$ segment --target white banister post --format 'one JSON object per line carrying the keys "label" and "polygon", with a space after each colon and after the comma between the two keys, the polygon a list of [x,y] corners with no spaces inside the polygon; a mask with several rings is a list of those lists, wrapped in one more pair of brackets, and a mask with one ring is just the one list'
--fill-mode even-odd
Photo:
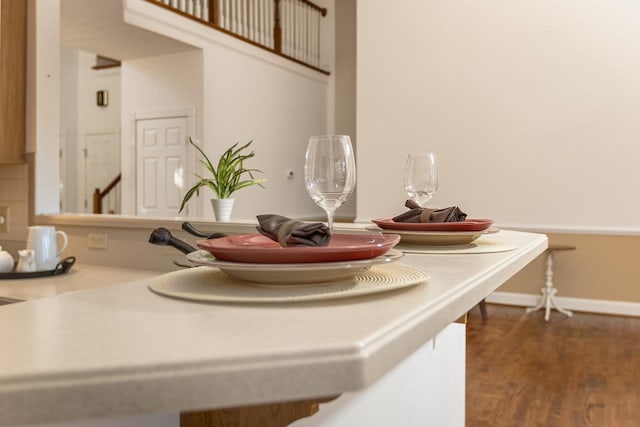
{"label": "white banister post", "polygon": [[251,40],[257,41],[258,37],[257,38],[256,23],[256,15],[255,17],[256,1],[258,0],[248,0],[249,2],[249,11],[250,11],[249,15],[250,37]]}
{"label": "white banister post", "polygon": [[304,61],[309,63],[310,43],[310,18],[314,10],[309,5],[305,5],[304,22],[303,32],[304,36]]}
{"label": "white banister post", "polygon": [[321,50],[320,43],[322,31],[321,32],[322,24],[323,24],[321,15],[319,14],[316,19],[316,35],[317,39],[316,44],[316,58],[317,64],[319,67],[321,60],[320,56],[321,54]]}
{"label": "white banister post", "polygon": [[231,28],[231,24],[230,5],[230,0],[224,0],[225,8],[225,27],[226,29],[230,29]]}
{"label": "white banister post", "polygon": [[270,39],[269,34],[271,30],[271,25],[268,25],[273,18],[269,16],[269,8],[266,0],[260,0],[262,5],[261,10],[262,17],[261,15],[262,39],[264,46],[270,46],[269,39]]}
{"label": "white banister post", "polygon": [[[275,28],[275,2],[270,0],[266,0],[267,2],[267,34],[268,42],[269,46],[275,48],[274,30]],[[282,14],[279,15],[282,17]]]}
{"label": "white banister post", "polygon": [[230,12],[229,16],[230,18],[230,23],[229,30],[235,33],[237,33],[237,0],[229,0],[230,2],[230,7],[231,5]]}
{"label": "white banister post", "polygon": [[264,39],[263,24],[263,4],[262,0],[256,0],[256,29],[257,33],[256,36],[256,40],[259,44],[265,45]]}
{"label": "white banister post", "polygon": [[311,16],[309,28],[310,40],[310,60],[312,65],[316,65],[315,61],[316,51],[316,30],[315,32],[316,24],[316,20],[317,12]]}
{"label": "white banister post", "polygon": [[205,21],[209,21],[209,0],[202,0],[203,3],[202,8],[201,18]]}
{"label": "white banister post", "polygon": [[291,17],[292,17],[291,2],[290,0],[283,0],[285,7],[284,9],[285,13],[285,19],[283,25],[283,33],[285,34],[283,42],[283,50],[285,46],[287,55],[292,55],[292,38],[293,34],[292,30]]}
{"label": "white banister post", "polygon": [[296,1],[294,4],[294,18],[293,16],[294,24],[294,32],[295,30],[294,36],[295,50],[294,57],[300,60],[301,56],[301,30],[300,26],[301,18],[301,14],[302,8],[300,3]]}
{"label": "white banister post", "polygon": [[246,0],[242,0],[241,3],[241,35],[245,36],[246,38],[248,35],[247,14],[247,2]]}

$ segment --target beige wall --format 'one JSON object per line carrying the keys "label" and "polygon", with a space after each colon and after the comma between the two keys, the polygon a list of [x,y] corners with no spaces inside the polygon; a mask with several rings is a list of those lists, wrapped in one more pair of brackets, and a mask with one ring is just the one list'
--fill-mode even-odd
{"label": "beige wall", "polygon": [[[638,259],[640,252],[640,236],[565,234],[548,234],[550,245],[559,244],[576,246],[576,250],[555,252],[553,259],[553,281],[558,290],[557,297],[567,297],[640,303],[640,263]],[[499,289],[499,291],[532,294],[539,294],[541,287],[545,285],[546,256],[542,255]]]}
{"label": "beige wall", "polygon": [[[520,0],[512,2],[412,0],[395,1],[390,14],[388,0],[359,0],[357,14],[357,99],[358,177],[357,218],[364,220],[396,214],[406,198],[401,175],[407,153],[417,151],[436,151],[440,160],[440,186],[433,202],[434,206],[458,205],[475,218],[493,218],[498,224],[522,227],[540,226],[552,229],[595,231],[616,230],[639,232],[637,213],[640,203],[637,193],[640,129],[637,118],[640,107],[640,38],[640,2]],[[598,207],[606,207],[605,215]]]}

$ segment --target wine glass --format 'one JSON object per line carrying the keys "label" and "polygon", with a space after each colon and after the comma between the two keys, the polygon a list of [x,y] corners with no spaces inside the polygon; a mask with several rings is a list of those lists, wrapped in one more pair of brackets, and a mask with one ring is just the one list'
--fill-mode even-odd
{"label": "wine glass", "polygon": [[436,192],[438,187],[438,178],[437,161],[435,153],[429,152],[424,153],[417,153],[408,155],[405,166],[404,183],[407,195],[422,207],[425,207],[426,203],[431,199]]}
{"label": "wine glass", "polygon": [[356,168],[354,154],[349,135],[321,135],[310,137],[305,158],[305,185],[308,193],[316,204],[325,210],[328,220],[328,228],[333,232],[333,219],[335,211],[350,197],[355,188],[356,180]]}

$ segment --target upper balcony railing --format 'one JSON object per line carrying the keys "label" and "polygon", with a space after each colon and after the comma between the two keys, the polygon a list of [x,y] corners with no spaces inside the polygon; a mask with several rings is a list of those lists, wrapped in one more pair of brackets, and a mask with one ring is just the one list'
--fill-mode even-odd
{"label": "upper balcony railing", "polygon": [[321,69],[321,52],[322,18],[326,16],[327,10],[307,0],[146,0],[216,29],[323,73],[330,74],[327,70]]}

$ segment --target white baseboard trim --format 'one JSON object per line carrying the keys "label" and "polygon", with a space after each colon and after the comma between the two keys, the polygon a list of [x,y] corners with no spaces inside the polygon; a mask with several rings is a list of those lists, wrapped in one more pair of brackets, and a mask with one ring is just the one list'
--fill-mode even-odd
{"label": "white baseboard trim", "polygon": [[[640,317],[640,303],[589,299],[581,298],[557,297],[555,299],[560,307],[570,310],[594,313]],[[540,301],[541,295],[537,295],[508,292],[494,292],[485,299],[489,303],[519,306],[534,306]]]}

